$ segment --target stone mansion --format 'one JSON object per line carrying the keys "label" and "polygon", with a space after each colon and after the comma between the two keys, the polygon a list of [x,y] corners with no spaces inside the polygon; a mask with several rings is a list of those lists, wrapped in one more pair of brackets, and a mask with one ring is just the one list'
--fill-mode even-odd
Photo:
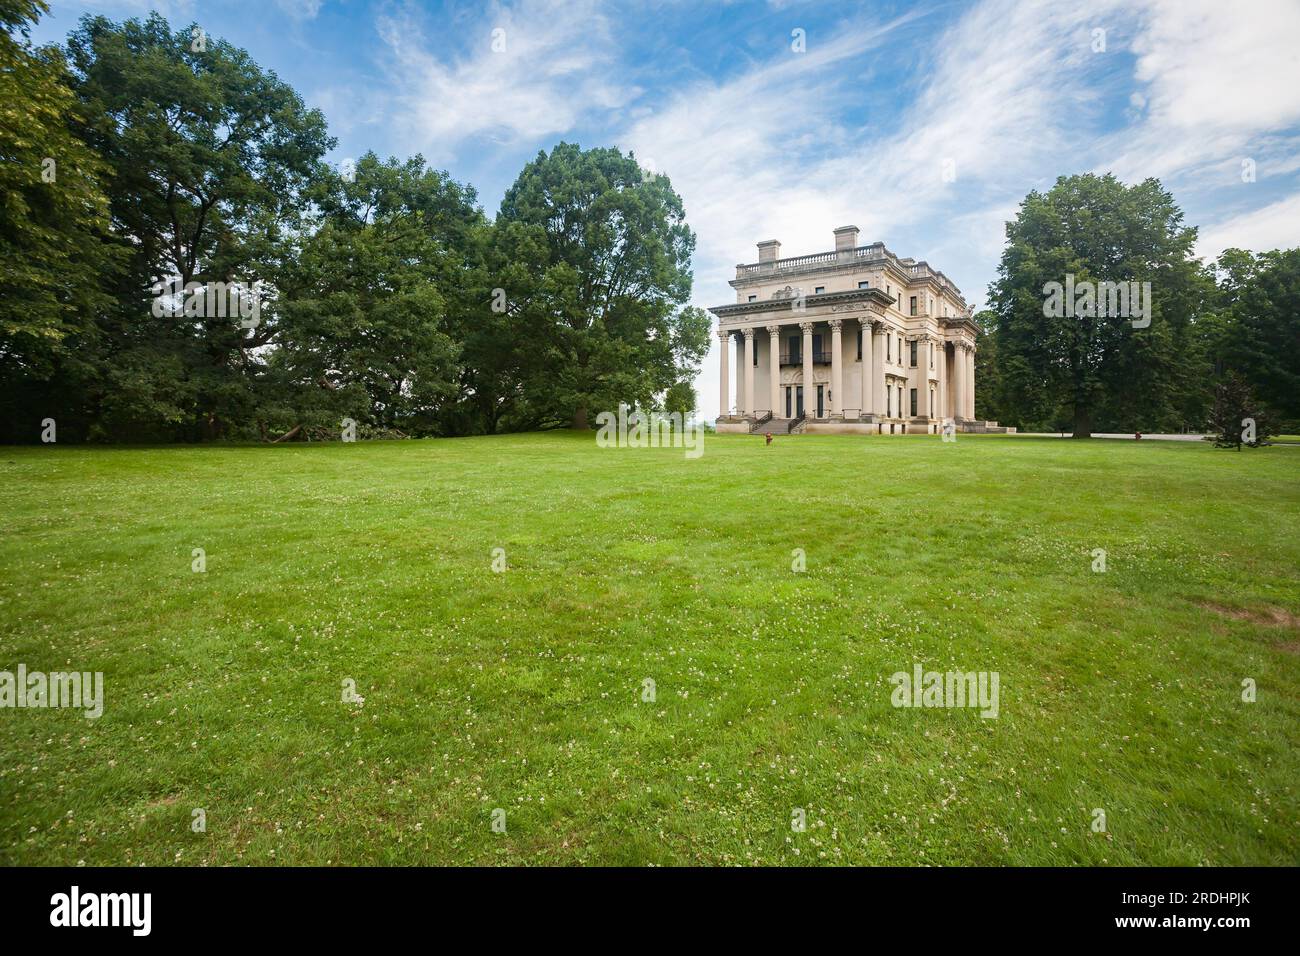
{"label": "stone mansion", "polygon": [[[960,431],[1004,431],[993,422],[975,422],[974,360],[976,328],[970,308],[953,282],[925,262],[898,258],[881,243],[859,246],[857,226],[836,228],[834,251],[782,259],[778,241],[759,242],[759,262],[736,266],[736,302],[709,310],[718,318],[721,349],[719,431],[789,432],[936,433],[949,418]],[[732,339],[735,343],[736,372],[730,373]]]}

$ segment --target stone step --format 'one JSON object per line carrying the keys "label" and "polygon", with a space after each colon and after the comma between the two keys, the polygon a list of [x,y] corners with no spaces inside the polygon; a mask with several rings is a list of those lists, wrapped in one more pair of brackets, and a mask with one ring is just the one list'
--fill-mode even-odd
{"label": "stone step", "polygon": [[752,427],[752,432],[756,434],[765,434],[769,432],[774,435],[790,433],[790,426],[794,419],[784,419],[772,418],[760,424],[757,424]]}

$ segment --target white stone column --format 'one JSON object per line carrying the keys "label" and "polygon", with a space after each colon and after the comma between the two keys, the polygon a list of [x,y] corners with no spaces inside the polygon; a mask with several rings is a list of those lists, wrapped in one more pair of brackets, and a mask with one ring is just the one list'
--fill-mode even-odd
{"label": "white stone column", "polygon": [[968,370],[969,368],[967,359],[968,355],[964,342],[960,353],[961,365],[961,386],[958,401],[960,410],[959,414],[963,419],[968,417],[967,412],[968,380]]}
{"label": "white stone column", "polygon": [[920,391],[917,396],[917,410],[924,420],[935,418],[935,405],[931,392],[930,377],[935,369],[935,339],[926,335],[926,346],[922,350],[924,357],[922,364],[926,370],[920,378]]}
{"label": "white stone column", "polygon": [[745,407],[748,414],[752,415],[756,414],[753,393],[754,378],[753,374],[754,364],[754,328],[750,327],[742,330],[744,338],[744,383]]}
{"label": "white stone column", "polygon": [[968,400],[968,417],[975,420],[975,349],[972,345],[968,352],[968,373],[967,378]]}
{"label": "white stone column", "polygon": [[932,423],[939,415],[938,396],[938,368],[937,359],[939,339],[931,336],[927,340],[927,368],[924,380],[925,386],[925,400],[924,415]]}
{"label": "white stone column", "polygon": [[963,398],[964,416],[968,419],[974,419],[973,410],[973,350],[968,346],[965,352],[965,364],[963,381],[965,390]]}
{"label": "white stone column", "polygon": [[864,317],[859,319],[862,337],[861,402],[861,416],[871,413],[874,408],[874,392],[872,385],[874,370],[873,359],[873,323]]}
{"label": "white stone column", "polygon": [[958,416],[958,401],[957,397],[958,381],[958,365],[961,355],[960,344],[954,340],[952,353],[953,357],[951,365],[946,370],[947,378],[945,390],[945,404],[946,414],[955,420]]}
{"label": "white stone column", "polygon": [[717,333],[719,339],[720,367],[720,416],[729,415],[730,403],[729,369],[730,363],[729,351],[731,334],[720,328]]}
{"label": "white stone column", "polygon": [[875,397],[873,403],[874,414],[883,418],[888,410],[884,368],[885,350],[885,323],[879,323],[875,329],[875,338],[872,351],[872,386]]}
{"label": "white stone column", "polygon": [[770,337],[770,397],[771,411],[774,418],[783,417],[783,408],[780,401],[780,376],[779,369],[780,325],[770,325],[766,327]]}
{"label": "white stone column", "polygon": [[832,334],[831,353],[830,418],[842,418],[843,402],[842,377],[842,319],[832,318],[829,322]]}
{"label": "white stone column", "polygon": [[736,350],[735,361],[736,368],[735,403],[737,413],[743,415],[748,411],[744,406],[743,370],[744,352],[744,345],[743,336],[733,336]]}
{"label": "white stone column", "polygon": [[954,414],[960,419],[966,419],[966,342],[961,342],[957,347],[957,351],[953,353],[953,369],[954,375],[957,379],[953,389],[953,402]]}
{"label": "white stone column", "polygon": [[816,414],[815,395],[813,388],[812,322],[801,322],[802,340],[803,392],[804,411],[807,418],[815,418]]}
{"label": "white stone column", "polygon": [[946,343],[944,339],[940,338],[937,343],[936,362],[936,373],[938,381],[937,392],[937,415],[941,421],[950,417],[946,404],[947,394],[947,358]]}
{"label": "white stone column", "polygon": [[960,342],[955,344],[954,355],[954,374],[953,397],[952,402],[954,419],[964,418],[965,392],[965,352],[964,345]]}
{"label": "white stone column", "polygon": [[966,405],[966,418],[974,420],[974,374],[974,347],[968,345],[966,356],[967,363],[965,371]]}

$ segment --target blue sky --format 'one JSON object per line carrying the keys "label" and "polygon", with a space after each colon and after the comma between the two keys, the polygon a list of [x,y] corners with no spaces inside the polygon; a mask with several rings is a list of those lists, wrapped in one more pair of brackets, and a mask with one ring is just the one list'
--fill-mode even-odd
{"label": "blue sky", "polygon": [[[888,2],[595,2],[591,0],[537,0],[484,4],[304,0],[53,3],[34,39],[60,41],[86,11],[120,19],[158,9],[177,26],[193,22],[247,50],[325,112],[339,145],[332,158],[419,153],[475,188],[489,215],[525,161],[560,140],[621,147],[673,180],[698,238],[693,301],[704,307],[733,301],[734,264],[755,260],[758,240],[779,238],[784,256],[831,249],[833,227],[855,223],[863,243],[879,241],[944,271],[976,306],[983,302],[1003,244],[1003,225],[1029,190],[1047,188],[1061,174],[1111,171],[1130,183],[1154,175],[1174,192],[1208,257],[1231,245],[1259,250],[1300,245],[1300,3],[1295,0],[1209,0]],[[704,415],[717,415],[717,357],[711,354],[697,383]],[[493,51],[493,30],[504,30],[505,51]],[[1244,161],[1253,163],[1255,181],[1242,181]]]}

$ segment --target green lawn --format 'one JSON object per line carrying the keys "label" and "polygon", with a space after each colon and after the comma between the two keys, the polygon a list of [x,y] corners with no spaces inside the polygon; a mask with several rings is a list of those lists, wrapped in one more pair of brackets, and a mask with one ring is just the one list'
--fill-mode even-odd
{"label": "green lawn", "polygon": [[[1280,447],[1231,452],[1196,443],[977,437],[788,437],[708,436],[703,457],[688,461],[680,449],[597,449],[593,436],[551,434],[476,439],[267,447],[0,449],[0,669],[103,671],[106,709],[98,721],[71,710],[0,709],[0,862],[26,864],[590,863],[611,864],[1288,864],[1300,861],[1300,450]],[[894,709],[889,676],[914,665],[1000,674],[1000,717],[986,720],[970,709]],[[344,679],[354,679],[363,705],[342,702]],[[207,573],[191,571],[192,548],[206,549]],[[207,832],[191,831],[193,809],[206,810]],[[508,570],[492,572],[492,549],[504,548]],[[794,548],[806,551],[807,572],[791,572]],[[1095,548],[1106,549],[1107,572],[1091,571]],[[1242,679],[1256,681],[1257,701],[1242,702]],[[1096,808],[1106,811],[1106,833],[1091,830]],[[491,829],[495,808],[505,809],[505,833]],[[794,810],[806,811],[807,831],[792,830]],[[642,701],[644,679],[655,681],[656,701]]]}

